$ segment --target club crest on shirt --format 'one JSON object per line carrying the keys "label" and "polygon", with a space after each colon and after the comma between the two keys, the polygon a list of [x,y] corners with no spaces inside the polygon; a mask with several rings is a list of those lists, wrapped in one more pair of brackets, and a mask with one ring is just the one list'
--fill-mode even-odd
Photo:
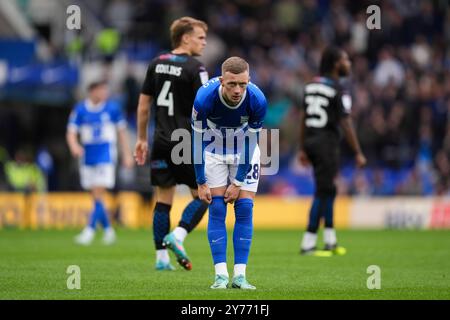
{"label": "club crest on shirt", "polygon": [[249,118],[248,116],[241,116],[240,121],[241,124],[247,123]]}

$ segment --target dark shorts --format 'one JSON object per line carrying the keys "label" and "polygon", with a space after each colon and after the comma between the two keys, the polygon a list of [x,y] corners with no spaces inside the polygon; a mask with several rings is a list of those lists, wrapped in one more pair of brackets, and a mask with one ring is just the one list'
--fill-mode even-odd
{"label": "dark shorts", "polygon": [[154,140],[150,156],[151,172],[151,182],[153,186],[166,187],[171,187],[180,184],[186,185],[192,189],[197,189],[197,186],[194,168],[193,164],[174,164],[171,158],[171,154],[174,144],[170,144],[161,140]]}
{"label": "dark shorts", "polygon": [[310,138],[305,140],[304,150],[306,153],[313,167],[316,186],[316,194],[321,195],[327,195],[331,193],[335,193],[335,187],[334,180],[337,175],[339,166],[339,140],[319,137],[315,138]]}

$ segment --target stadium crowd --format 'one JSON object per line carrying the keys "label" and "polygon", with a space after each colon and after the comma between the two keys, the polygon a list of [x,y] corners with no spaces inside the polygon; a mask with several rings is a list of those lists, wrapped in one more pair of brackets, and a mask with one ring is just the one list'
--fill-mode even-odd
{"label": "stadium crowd", "polygon": [[[312,194],[313,186],[311,168],[302,167],[297,160],[298,140],[298,119],[303,87],[317,72],[320,54],[329,43],[341,46],[349,53],[353,64],[353,76],[346,81],[353,95],[353,115],[360,142],[369,162],[367,169],[352,170],[350,150],[344,146],[342,157],[342,170],[338,179],[339,193],[345,195],[411,195],[450,194],[450,46],[450,8],[447,1],[403,0],[370,1],[330,0],[236,0],[232,1],[132,0],[92,1],[91,8],[102,21],[120,35],[121,44],[117,51],[139,43],[147,43],[154,52],[170,47],[168,35],[163,32],[174,18],[189,14],[208,22],[208,46],[202,59],[212,77],[219,74],[219,62],[232,55],[243,56],[249,61],[252,81],[258,85],[268,98],[269,108],[264,127],[280,129],[280,169],[277,175],[261,177],[260,192],[284,195]],[[136,101],[140,84],[139,79],[126,78],[122,92],[130,121],[134,121]],[[381,30],[369,30],[366,25],[367,18],[366,7],[374,4],[379,5],[381,12]]]}

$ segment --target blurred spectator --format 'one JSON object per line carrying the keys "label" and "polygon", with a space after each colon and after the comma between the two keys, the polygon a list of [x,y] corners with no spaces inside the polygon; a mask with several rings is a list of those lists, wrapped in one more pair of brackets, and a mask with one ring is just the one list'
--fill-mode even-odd
{"label": "blurred spectator", "polygon": [[119,48],[120,42],[120,34],[116,29],[112,28],[105,28],[98,33],[95,41],[96,47],[102,57],[104,62],[108,65],[112,63]]}
{"label": "blurred spectator", "polygon": [[38,165],[33,162],[33,156],[29,147],[25,147],[18,149],[13,160],[7,161],[5,165],[5,173],[7,182],[11,191],[18,192],[44,192],[47,190],[45,177],[43,173],[38,166]]}
{"label": "blurred spectator", "polygon": [[106,16],[107,24],[117,30],[122,35],[126,35],[129,31],[133,22],[132,18],[134,14],[133,5],[130,1],[124,0],[115,0],[111,1],[108,1],[108,5],[106,9]]}
{"label": "blurred spectator", "polygon": [[385,87],[388,85],[393,85],[398,86],[402,85],[405,77],[403,68],[398,60],[393,56],[390,48],[383,48],[379,54],[379,61],[374,71],[374,84],[380,87]]}

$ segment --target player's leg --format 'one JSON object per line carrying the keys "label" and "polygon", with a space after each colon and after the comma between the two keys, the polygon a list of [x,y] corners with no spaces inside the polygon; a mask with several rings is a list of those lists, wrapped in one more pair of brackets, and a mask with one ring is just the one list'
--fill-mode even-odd
{"label": "player's leg", "polygon": [[338,172],[339,154],[339,150],[337,146],[331,147],[330,148],[325,174],[322,176],[323,181],[318,181],[318,192],[323,204],[323,210],[321,214],[324,220],[325,227],[323,232],[325,247],[325,251],[332,252],[333,254],[342,255],[346,253],[346,249],[342,247],[338,246],[336,234],[334,227],[334,223],[333,219],[334,215],[334,203],[336,196],[337,190],[335,182],[335,178]]}
{"label": "player's leg", "polygon": [[116,235],[110,221],[109,216],[104,203],[104,198],[107,189],[112,189],[115,184],[115,166],[111,164],[98,165],[93,176],[94,181],[92,189],[92,194],[94,199],[94,203],[99,216],[99,221],[102,225],[104,232],[102,241],[106,245],[110,245],[116,242]]}
{"label": "player's leg", "polygon": [[182,242],[183,242],[188,233],[190,233],[199,223],[203,217],[205,213],[208,208],[208,203],[201,201],[198,197],[198,193],[197,189],[190,189],[193,199],[186,207],[183,212],[179,225],[175,228],[173,232],[176,238]]}
{"label": "player's leg", "polygon": [[226,220],[227,206],[224,200],[224,195],[227,187],[229,171],[228,166],[224,161],[209,153],[205,153],[205,174],[207,183],[211,190],[212,201],[209,206],[209,217],[207,229],[207,233],[215,270],[215,281],[211,288],[214,289],[226,289],[229,281],[229,277],[226,260],[227,242],[227,234],[225,220]]}
{"label": "player's leg", "polygon": [[[253,235],[253,210],[254,200],[259,181],[260,171],[260,153],[259,148],[256,148],[251,163],[251,167],[245,179],[238,198],[234,203],[235,219],[235,223],[233,233],[234,261],[234,272],[232,284],[232,288],[247,289],[257,289],[246,280],[246,271]],[[230,169],[230,178],[235,177],[237,170],[237,165],[232,165]]]}
{"label": "player's leg", "polygon": [[114,230],[111,224],[104,202],[104,197],[107,190],[102,186],[96,186],[92,188],[92,194],[94,201],[94,205],[95,209],[94,209],[98,216],[98,220],[101,224],[103,228],[104,232],[103,238],[102,240],[104,244],[109,245],[113,244],[116,240],[116,235]]}
{"label": "player's leg", "polygon": [[[323,189],[332,188],[333,182],[333,178],[330,179],[327,160],[329,156],[327,153],[328,147],[327,145],[322,145],[320,141],[312,141],[305,144],[305,151],[312,164],[314,173],[314,177],[316,188],[312,204],[310,209],[307,229],[303,237],[301,245],[301,254],[306,255],[315,254],[316,252],[317,234],[322,216],[326,206],[326,193]],[[325,256],[330,254],[324,253]]]}
{"label": "player's leg", "polygon": [[156,270],[172,270],[176,269],[170,264],[170,259],[168,249],[164,246],[163,241],[164,237],[170,232],[170,212],[175,192],[175,188],[176,182],[169,167],[170,160],[170,146],[156,138],[154,142],[150,157],[151,173],[151,182],[156,190],[155,194],[156,202],[153,213],[153,222],[152,220],[154,242],[156,253]]}
{"label": "player's leg", "polygon": [[200,221],[208,207],[208,204],[202,201],[198,197],[197,190],[190,189],[194,199],[187,205],[182,214],[181,220],[175,229],[164,237],[164,244],[170,249],[172,249],[176,256],[178,261],[186,270],[192,270],[192,265],[185,249],[183,243],[188,233],[190,233]]}
{"label": "player's leg", "polygon": [[[316,188],[313,201],[310,212],[310,217],[307,231],[304,236],[302,243],[301,253],[327,257],[331,256],[333,252],[329,248],[335,249],[336,245],[336,241],[335,232],[333,228],[333,211],[334,201],[336,194],[335,178],[337,173],[339,158],[337,143],[329,142],[331,143],[317,143],[308,147],[307,150],[313,164],[314,170],[314,176],[316,184]],[[317,234],[320,221],[322,217],[325,221],[324,238],[327,250],[324,251],[316,250]]]}
{"label": "player's leg", "polygon": [[177,166],[173,165],[172,168],[177,184],[185,184],[189,186],[193,197],[193,200],[187,205],[183,211],[181,219],[177,227],[164,238],[169,248],[174,248],[174,253],[176,254],[180,264],[187,270],[191,270],[192,265],[184,248],[183,243],[187,235],[198,225],[208,208],[208,204],[202,201],[198,198],[197,187],[194,170],[192,165],[179,165]]}
{"label": "player's leg", "polygon": [[[97,224],[99,220],[99,215],[95,204],[91,213],[88,219],[88,223],[81,233],[75,237],[75,242],[82,245],[89,245],[93,240],[95,236],[95,232]],[[91,166],[80,166],[80,179],[81,185],[84,190],[89,190],[91,193],[92,186],[94,181],[92,179],[94,168]]]}
{"label": "player's leg", "polygon": [[215,270],[215,281],[211,288],[214,289],[226,289],[229,281],[229,277],[226,260],[227,252],[227,239],[226,222],[225,224],[227,209],[227,205],[224,200],[224,196],[227,186],[220,186],[211,188],[212,201],[209,206],[209,217],[207,229],[208,240],[209,242]]}
{"label": "player's leg", "polygon": [[176,269],[170,264],[170,259],[167,248],[164,243],[164,237],[170,232],[170,212],[175,192],[175,185],[170,187],[156,187],[156,202],[153,213],[153,233],[156,252],[156,270],[172,270]]}
{"label": "player's leg", "polygon": [[113,244],[116,238],[115,233],[111,226],[104,204],[104,195],[107,188],[112,188],[115,182],[114,175],[114,165],[100,165],[98,166],[82,166],[80,169],[80,173],[81,183],[83,188],[90,191],[93,201],[93,209],[90,215],[88,224],[82,232],[82,233],[77,236],[75,240],[78,244],[88,245],[93,241],[95,234],[96,226],[99,221],[102,224],[104,229],[104,235],[103,242],[106,244]]}

